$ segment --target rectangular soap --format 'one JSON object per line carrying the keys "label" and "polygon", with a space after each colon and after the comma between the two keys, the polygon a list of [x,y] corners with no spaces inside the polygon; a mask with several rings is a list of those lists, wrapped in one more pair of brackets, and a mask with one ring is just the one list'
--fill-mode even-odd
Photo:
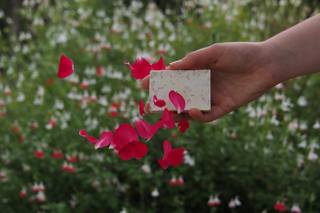
{"label": "rectangular soap", "polygon": [[196,108],[203,111],[209,111],[211,108],[210,70],[159,70],[155,71],[151,71],[150,77],[149,90],[149,99],[150,109],[152,112],[164,110],[154,105],[153,100],[153,96],[156,95],[158,99],[163,99],[166,103],[166,107],[170,110],[175,111],[174,107],[170,101],[168,95],[171,90],[177,91],[179,93],[185,98],[186,104],[185,110],[188,110],[192,108]]}

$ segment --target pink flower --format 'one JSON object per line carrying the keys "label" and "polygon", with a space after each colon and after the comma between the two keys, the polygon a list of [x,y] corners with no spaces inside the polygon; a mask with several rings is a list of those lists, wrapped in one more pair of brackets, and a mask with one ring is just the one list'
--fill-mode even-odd
{"label": "pink flower", "polygon": [[78,161],[78,157],[75,155],[70,155],[72,156],[67,156],[67,161],[70,163],[76,163]]}
{"label": "pink flower", "polygon": [[165,106],[166,104],[166,102],[162,99],[158,99],[156,95],[153,96],[153,102],[155,106],[156,104],[156,106],[161,108]]}
{"label": "pink flower", "polygon": [[174,119],[173,114],[172,112],[165,108],[163,112],[162,111],[162,115],[160,121],[157,122],[157,126],[158,125],[163,128],[170,129],[171,129],[175,127],[175,123]]}
{"label": "pink flower", "polygon": [[185,100],[182,95],[175,91],[171,90],[169,93],[169,98],[171,102],[174,106],[176,109],[178,114],[182,112],[183,111],[184,111],[186,103],[185,104]]}
{"label": "pink flower", "polygon": [[171,143],[168,141],[164,141],[163,144],[163,149],[164,151],[163,158],[159,160],[158,161],[162,169],[167,169],[169,166],[176,167],[183,163],[184,157],[184,148],[182,147],[176,148],[172,148]]}
{"label": "pink flower", "polygon": [[142,79],[149,75],[151,70],[164,70],[165,68],[165,64],[163,58],[161,57],[157,63],[151,64],[144,58],[137,58],[133,64],[128,63],[129,68],[130,68],[132,76],[136,79]]}
{"label": "pink flower", "polygon": [[296,204],[294,204],[291,209],[291,212],[294,213],[301,213],[301,211],[300,207]]}
{"label": "pink flower", "polygon": [[141,137],[147,140],[150,140],[154,135],[157,131],[158,129],[158,125],[152,125],[141,119],[137,121],[136,120],[135,124],[137,131]]}
{"label": "pink flower", "polygon": [[139,103],[139,112],[141,116],[143,116],[145,112],[144,107],[145,109],[145,106],[143,100],[140,100]]}
{"label": "pink flower", "polygon": [[79,135],[85,138],[91,143],[95,145],[97,140],[95,137],[88,135],[88,132],[87,134],[86,130],[83,129],[79,131]]}
{"label": "pink flower", "polygon": [[105,72],[104,68],[101,66],[97,66],[96,69],[96,76],[100,77],[104,76]]}
{"label": "pink flower", "polygon": [[186,119],[181,119],[178,123],[178,125],[180,133],[184,133],[189,127],[189,121]]}
{"label": "pink flower", "polygon": [[52,158],[56,159],[60,159],[64,157],[63,153],[59,150],[54,150],[52,154],[51,155]]}
{"label": "pink flower", "polygon": [[21,198],[25,198],[27,196],[27,192],[25,188],[22,188],[20,192],[19,193],[19,197]]}
{"label": "pink flower", "polygon": [[114,139],[113,144],[115,149],[119,151],[124,147],[131,142],[136,141],[138,141],[138,136],[134,128],[129,124],[123,123],[125,124],[120,124],[118,128],[115,129],[114,134]]}
{"label": "pink flower", "polygon": [[179,186],[183,186],[184,184],[184,179],[180,176],[178,179],[174,177],[173,176],[169,182],[169,185],[175,187]]}
{"label": "pink flower", "polygon": [[60,60],[58,68],[58,75],[57,73],[58,78],[62,79],[67,77],[71,75],[74,71],[74,65],[72,60],[65,55],[63,53],[60,57]]}
{"label": "pink flower", "polygon": [[287,211],[287,208],[283,202],[277,201],[276,204],[274,204],[273,208],[278,212],[283,212]]}
{"label": "pink flower", "polygon": [[147,153],[148,151],[148,147],[144,143],[137,141],[133,141],[128,144],[121,149],[118,154],[119,154],[120,159],[125,160],[129,160],[133,158],[137,159],[138,160],[142,159]]}
{"label": "pink flower", "polygon": [[100,138],[96,141],[95,145],[95,149],[97,149],[109,146],[110,145],[113,143],[113,133],[110,131],[105,131],[101,133]]}

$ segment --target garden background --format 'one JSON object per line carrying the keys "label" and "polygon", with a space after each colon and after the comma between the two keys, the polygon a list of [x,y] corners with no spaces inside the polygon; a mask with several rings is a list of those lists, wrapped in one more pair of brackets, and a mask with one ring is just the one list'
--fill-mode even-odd
{"label": "garden background", "polygon": [[[132,78],[125,62],[132,61],[138,56],[144,56],[155,62],[162,54],[167,63],[179,58],[191,51],[218,42],[241,41],[261,41],[319,12],[320,4],[318,0],[221,0],[133,1],[75,0],[71,1],[49,0],[1,0],[0,5],[0,212],[202,212],[276,212],[274,205],[278,202],[283,202],[289,212],[300,208],[302,212],[320,212],[320,175],[319,148],[320,110],[319,106],[320,86],[320,75],[308,76],[278,85],[258,100],[213,123],[207,124],[191,123],[190,129],[183,135],[176,130],[162,131],[148,143],[151,154],[141,160],[122,161],[108,149],[96,150],[86,141],[78,135],[79,129],[86,129],[95,136],[102,130],[112,129],[119,123],[132,121],[139,116],[138,103],[141,97],[147,100],[147,95]],[[162,156],[162,141],[167,138],[176,146],[183,146],[188,150],[183,166],[162,170],[156,161]],[[61,52],[73,59],[76,73],[66,80],[57,79],[56,74]],[[216,206],[208,205],[209,196],[222,203]]]}

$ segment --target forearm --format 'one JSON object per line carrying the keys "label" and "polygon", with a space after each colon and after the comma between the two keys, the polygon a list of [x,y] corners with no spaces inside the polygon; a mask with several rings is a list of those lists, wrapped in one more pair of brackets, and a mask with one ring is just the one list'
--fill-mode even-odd
{"label": "forearm", "polygon": [[317,15],[309,19],[286,30],[262,43],[264,50],[265,48],[268,63],[276,84],[294,77],[317,72],[320,72],[320,15]]}

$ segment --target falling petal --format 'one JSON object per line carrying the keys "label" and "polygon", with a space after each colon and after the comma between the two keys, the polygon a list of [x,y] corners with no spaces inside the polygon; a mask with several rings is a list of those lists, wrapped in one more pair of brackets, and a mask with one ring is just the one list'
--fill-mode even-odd
{"label": "falling petal", "polygon": [[160,57],[159,61],[151,65],[152,70],[165,70],[166,68],[166,67],[163,57]]}
{"label": "falling petal", "polygon": [[57,73],[58,78],[62,79],[67,77],[71,75],[74,71],[74,65],[72,60],[65,55],[63,53],[60,57],[60,60],[58,70],[58,75]]}
{"label": "falling petal", "polygon": [[101,148],[106,147],[112,144],[113,140],[113,133],[110,131],[106,131],[101,134],[99,139],[97,140],[95,145],[95,149],[97,149]]}
{"label": "falling petal", "polygon": [[173,113],[169,111],[169,110],[165,108],[163,112],[162,113],[161,119],[157,122],[157,126],[158,125],[163,128],[170,129],[175,127],[175,123],[173,115]]}
{"label": "falling petal", "polygon": [[120,150],[125,146],[131,142],[136,141],[138,141],[138,136],[134,128],[129,124],[120,124],[120,125],[114,132],[113,144],[111,145],[114,145],[115,149]]}
{"label": "falling petal", "polygon": [[147,140],[150,140],[154,135],[158,129],[158,126],[156,125],[151,125],[145,121],[141,119],[137,121],[136,120],[135,124],[137,131],[141,137]]}
{"label": "falling petal", "polygon": [[181,119],[178,123],[178,125],[180,133],[184,133],[189,127],[189,121],[186,119]]}
{"label": "falling petal", "polygon": [[139,58],[132,64],[128,63],[128,65],[131,71],[132,76],[136,79],[142,79],[147,76],[149,75],[151,68],[152,70],[151,66],[148,61],[144,58]]}

